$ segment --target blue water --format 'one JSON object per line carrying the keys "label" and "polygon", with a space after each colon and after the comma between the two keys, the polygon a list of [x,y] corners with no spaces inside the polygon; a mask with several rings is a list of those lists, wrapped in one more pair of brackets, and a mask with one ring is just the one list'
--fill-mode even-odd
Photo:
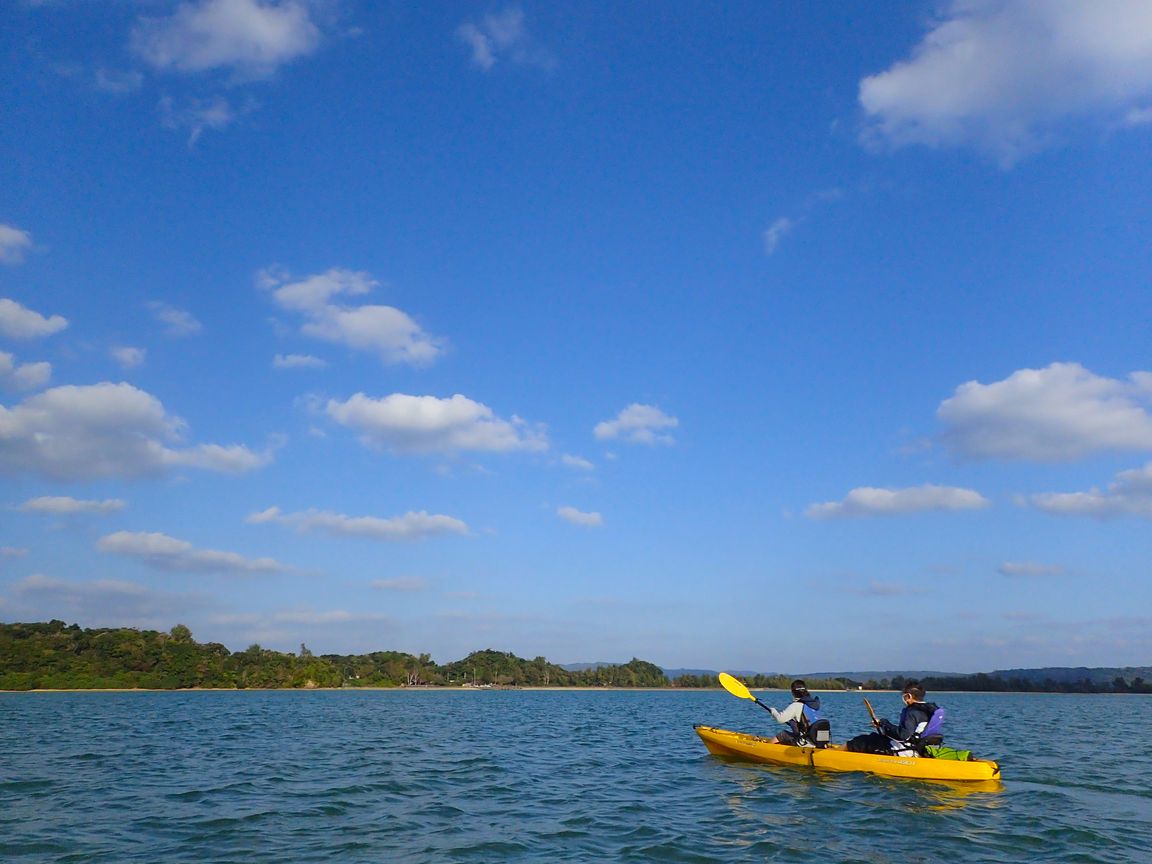
{"label": "blue water", "polygon": [[[726,762],[708,755],[692,729],[693,722],[767,734],[778,729],[764,710],[722,692],[331,691],[0,694],[0,860],[7,862],[490,862],[513,861],[826,862],[1152,862],[1152,697],[932,694],[949,709],[949,742],[1000,760],[1005,780],[999,791],[969,791],[940,784]],[[868,729],[859,694],[832,694],[824,699],[837,741]],[[893,716],[900,705],[894,694],[874,694],[877,712]],[[783,708],[787,694],[763,693],[763,700]]]}

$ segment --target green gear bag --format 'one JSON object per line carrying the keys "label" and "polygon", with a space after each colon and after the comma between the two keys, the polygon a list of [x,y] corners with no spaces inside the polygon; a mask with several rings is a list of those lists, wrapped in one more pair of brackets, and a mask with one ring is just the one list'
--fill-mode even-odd
{"label": "green gear bag", "polygon": [[926,754],[932,758],[945,760],[966,761],[975,761],[970,750],[961,750],[939,745],[928,745],[924,747]]}

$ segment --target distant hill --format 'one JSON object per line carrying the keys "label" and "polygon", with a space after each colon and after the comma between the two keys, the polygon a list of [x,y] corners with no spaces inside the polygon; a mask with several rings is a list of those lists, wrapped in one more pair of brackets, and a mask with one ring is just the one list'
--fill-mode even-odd
{"label": "distant hill", "polygon": [[1147,682],[1152,680],[1152,666],[1139,666],[1137,667],[1046,667],[1042,668],[998,670],[988,674],[999,678],[1023,680],[1035,684],[1051,681],[1061,684],[1073,684],[1087,680],[1093,684],[1110,684],[1119,677],[1129,681],[1139,678]]}

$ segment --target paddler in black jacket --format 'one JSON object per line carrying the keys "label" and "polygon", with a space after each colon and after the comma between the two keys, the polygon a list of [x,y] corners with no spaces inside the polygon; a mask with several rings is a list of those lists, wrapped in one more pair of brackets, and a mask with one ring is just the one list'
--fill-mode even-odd
{"label": "paddler in black jacket", "polygon": [[[895,751],[894,743],[912,741],[922,723],[927,725],[938,708],[936,704],[923,701],[927,693],[918,681],[909,681],[904,688],[902,696],[905,706],[901,713],[898,724],[894,724],[884,718],[878,719],[877,724],[878,731],[854,737],[845,744],[845,749],[856,752],[880,754],[889,754]],[[924,743],[939,744],[943,741],[942,735],[936,734],[929,740],[917,739],[914,749],[919,750]]]}
{"label": "paddler in black jacket", "polygon": [[883,718],[879,719],[880,731],[890,739],[907,742],[914,736],[921,723],[928,723],[938,708],[937,704],[925,702],[926,691],[916,680],[905,685],[902,696],[905,706],[902,711],[897,725]]}

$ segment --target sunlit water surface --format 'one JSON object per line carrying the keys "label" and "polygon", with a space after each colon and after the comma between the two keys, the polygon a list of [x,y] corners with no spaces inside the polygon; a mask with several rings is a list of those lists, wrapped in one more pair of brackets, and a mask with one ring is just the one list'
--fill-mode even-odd
{"label": "sunlit water surface", "polygon": [[[695,722],[764,734],[777,730],[767,712],[723,692],[328,691],[324,692],[240,692],[0,694],[0,860],[16,862],[487,862],[516,861],[823,862],[1152,862],[1152,698],[1133,696],[930,694],[949,709],[949,743],[1000,761],[1005,781],[999,791],[970,791],[939,784],[725,762],[709,755],[691,728]],[[824,698],[836,741],[868,730],[860,694],[830,694]],[[894,716],[900,705],[894,694],[873,695],[878,712]],[[768,692],[761,699],[783,708],[787,694]]]}

